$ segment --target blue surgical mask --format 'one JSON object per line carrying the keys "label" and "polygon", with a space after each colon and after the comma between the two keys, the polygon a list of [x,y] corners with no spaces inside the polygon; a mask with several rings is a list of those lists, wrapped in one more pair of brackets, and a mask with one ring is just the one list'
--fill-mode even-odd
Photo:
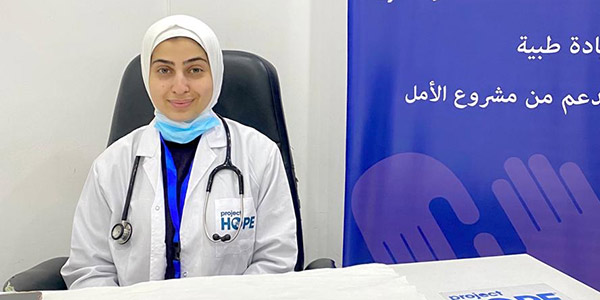
{"label": "blue surgical mask", "polygon": [[187,144],[205,132],[220,124],[216,116],[212,110],[201,114],[195,119],[188,122],[177,122],[169,119],[157,110],[155,112],[155,127],[161,134],[165,140],[181,144]]}

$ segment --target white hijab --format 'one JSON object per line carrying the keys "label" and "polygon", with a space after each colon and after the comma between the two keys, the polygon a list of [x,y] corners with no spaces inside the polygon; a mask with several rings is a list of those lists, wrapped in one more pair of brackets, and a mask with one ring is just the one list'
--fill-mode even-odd
{"label": "white hijab", "polygon": [[[210,118],[216,116],[212,109],[216,104],[221,90],[223,75],[223,61],[222,52],[217,37],[210,27],[196,18],[184,15],[174,15],[163,18],[151,25],[145,34],[142,45],[141,60],[141,70],[144,84],[149,97],[151,97],[149,86],[149,77],[151,58],[154,49],[162,42],[168,39],[176,37],[187,37],[197,42],[206,52],[211,70],[213,85],[213,92],[211,100],[207,106],[196,119],[189,122],[177,122],[172,120],[168,120],[171,125],[181,128],[188,128],[195,120]],[[158,118],[158,111],[155,106],[155,114]]]}

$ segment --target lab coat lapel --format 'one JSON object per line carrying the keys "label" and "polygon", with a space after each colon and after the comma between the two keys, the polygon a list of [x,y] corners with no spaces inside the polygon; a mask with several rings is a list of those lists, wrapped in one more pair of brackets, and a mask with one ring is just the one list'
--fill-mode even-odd
{"label": "lab coat lapel", "polygon": [[153,189],[154,197],[152,207],[155,208],[150,210],[151,229],[151,234],[149,238],[150,246],[150,267],[148,277],[151,280],[156,280],[163,279],[165,274],[166,264],[165,258],[166,252],[166,247],[164,242],[165,234],[165,225],[164,212],[160,209],[164,207],[164,192],[162,187],[160,137],[158,131],[154,126],[154,120],[148,126],[140,139],[136,153],[137,156],[142,156],[143,160],[142,164],[145,175]]}
{"label": "lab coat lapel", "polygon": [[218,157],[216,150],[219,148],[226,146],[226,140],[224,130],[222,124],[215,127],[204,133],[196,150],[189,183],[186,197],[190,195],[194,190],[196,188],[200,188],[204,189],[207,187],[198,187],[198,185],[203,178],[208,176],[214,167],[216,158]]}
{"label": "lab coat lapel", "polygon": [[148,178],[155,193],[159,190],[157,185],[162,183],[160,167],[160,141],[159,134],[154,125],[154,121],[152,121],[145,130],[140,140],[138,148],[136,152],[136,156],[143,156],[142,163],[145,174]]}

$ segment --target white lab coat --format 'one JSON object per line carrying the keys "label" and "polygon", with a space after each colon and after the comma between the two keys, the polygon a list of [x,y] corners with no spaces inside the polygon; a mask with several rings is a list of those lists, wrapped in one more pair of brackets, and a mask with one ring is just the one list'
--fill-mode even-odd
{"label": "white lab coat", "polygon": [[[166,262],[164,193],[161,164],[161,144],[158,132],[152,123],[134,131],[111,145],[94,161],[81,195],[74,217],[70,257],[61,272],[69,288],[118,285],[125,286],[144,281],[165,279]],[[208,176],[213,169],[224,161],[226,150],[226,136],[222,124],[204,133],[198,145],[192,167],[180,229],[181,257],[181,277],[234,274],[278,273],[292,271],[297,257],[296,229],[293,203],[280,153],[275,143],[257,131],[228,119],[232,143],[231,159],[243,174],[245,191],[244,212],[246,223],[236,240],[231,243],[213,243],[207,239],[204,230],[204,209]],[[206,215],[209,234],[235,233],[234,227],[228,227],[240,206],[237,178],[233,172],[221,170],[215,178]],[[135,155],[142,156],[136,178],[128,218],[133,228],[131,240],[123,245],[119,244],[110,237],[112,226],[120,222]]]}

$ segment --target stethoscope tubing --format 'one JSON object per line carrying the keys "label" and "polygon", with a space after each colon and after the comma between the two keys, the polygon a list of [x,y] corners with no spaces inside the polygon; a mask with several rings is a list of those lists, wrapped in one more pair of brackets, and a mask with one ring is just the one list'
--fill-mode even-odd
{"label": "stethoscope tubing", "polygon": [[[225,130],[227,143],[225,161],[220,165],[214,168],[211,172],[208,179],[204,209],[204,223],[205,235],[211,242],[216,243],[220,241],[226,243],[230,243],[234,241],[241,231],[244,219],[244,192],[243,175],[239,169],[231,163],[231,137],[228,125],[222,117],[218,115],[222,122]],[[215,232],[212,237],[208,234],[207,217],[206,219],[208,204],[210,200],[210,195],[214,178],[218,172],[223,171],[224,170],[229,170],[233,172],[237,175],[240,200],[240,209],[241,207],[240,220],[238,223],[238,227],[232,239],[229,234],[226,234],[222,237]]]}
{"label": "stethoscope tubing", "polygon": [[238,227],[235,232],[232,238],[226,237],[230,234],[226,234],[222,237],[215,233],[211,238],[206,225],[206,212],[208,205],[208,200],[210,196],[210,192],[206,192],[206,199],[204,207],[204,228],[205,234],[209,241],[213,243],[217,243],[220,241],[226,243],[231,243],[236,239],[240,232],[243,225],[244,215],[244,199],[243,194],[240,194],[241,211],[240,216],[240,220],[238,223]]}
{"label": "stethoscope tubing", "polygon": [[134,162],[127,192],[125,206],[124,204],[124,209],[122,215],[121,221],[123,222],[123,221],[127,222],[128,213],[130,205],[131,199],[132,194],[136,176],[141,156],[136,156]]}

